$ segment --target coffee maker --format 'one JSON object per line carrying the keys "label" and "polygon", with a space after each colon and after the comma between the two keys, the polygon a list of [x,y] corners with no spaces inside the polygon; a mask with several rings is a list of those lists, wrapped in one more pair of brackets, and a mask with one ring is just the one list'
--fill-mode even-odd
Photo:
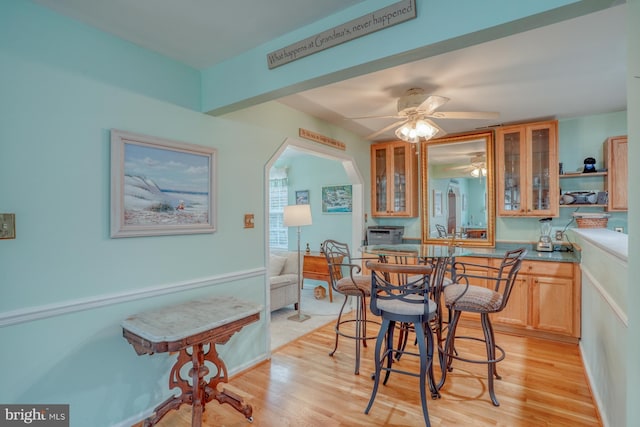
{"label": "coffee maker", "polygon": [[553,252],[553,243],[551,237],[551,222],[552,218],[543,218],[539,220],[541,232],[538,242],[536,246],[536,250],[540,252]]}

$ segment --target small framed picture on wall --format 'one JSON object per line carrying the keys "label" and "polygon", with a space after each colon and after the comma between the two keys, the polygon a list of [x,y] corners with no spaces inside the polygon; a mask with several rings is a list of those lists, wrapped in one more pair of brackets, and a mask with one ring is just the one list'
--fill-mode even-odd
{"label": "small framed picture on wall", "polygon": [[322,187],[322,213],[352,213],[352,185],[335,185]]}
{"label": "small framed picture on wall", "polygon": [[309,190],[300,190],[295,192],[295,196],[296,204],[298,205],[309,204]]}

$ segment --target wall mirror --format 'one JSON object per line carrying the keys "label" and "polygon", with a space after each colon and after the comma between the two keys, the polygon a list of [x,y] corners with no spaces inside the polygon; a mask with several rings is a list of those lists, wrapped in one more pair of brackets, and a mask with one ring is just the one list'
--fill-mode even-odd
{"label": "wall mirror", "polygon": [[442,243],[455,237],[456,243],[465,246],[482,246],[493,247],[495,243],[494,142],[492,130],[479,133],[471,133],[430,140],[421,143],[421,161],[422,237],[423,243]]}

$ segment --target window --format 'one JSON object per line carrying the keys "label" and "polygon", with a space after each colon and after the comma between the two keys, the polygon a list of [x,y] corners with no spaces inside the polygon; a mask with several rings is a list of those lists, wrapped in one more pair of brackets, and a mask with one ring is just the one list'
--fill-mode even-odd
{"label": "window", "polygon": [[284,206],[288,206],[288,181],[286,173],[286,169],[273,169],[270,174],[269,187],[269,245],[271,249],[279,249],[288,250],[288,228],[283,225],[283,218]]}

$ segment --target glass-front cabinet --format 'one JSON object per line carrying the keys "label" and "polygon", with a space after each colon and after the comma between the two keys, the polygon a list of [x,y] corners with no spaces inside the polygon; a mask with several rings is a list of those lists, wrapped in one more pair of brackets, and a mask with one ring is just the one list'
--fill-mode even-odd
{"label": "glass-front cabinet", "polygon": [[508,126],[497,129],[496,133],[497,195],[498,216],[532,216],[537,217],[558,216],[559,199],[557,125],[557,121],[542,122]]}
{"label": "glass-front cabinet", "polygon": [[418,217],[417,157],[415,145],[400,141],[392,142],[377,143],[371,145],[371,155],[372,199],[371,204],[373,217]]}

